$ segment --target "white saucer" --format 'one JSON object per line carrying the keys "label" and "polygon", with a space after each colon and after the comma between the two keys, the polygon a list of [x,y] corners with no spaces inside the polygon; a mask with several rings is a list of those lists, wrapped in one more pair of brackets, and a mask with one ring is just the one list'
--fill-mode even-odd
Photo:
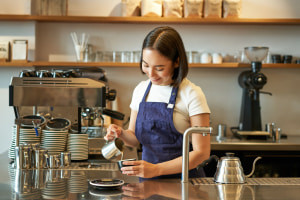
{"label": "white saucer", "polygon": [[102,178],[104,179],[99,179],[90,181],[89,183],[94,186],[104,188],[111,188],[118,187],[124,185],[124,180],[116,179],[106,178]]}

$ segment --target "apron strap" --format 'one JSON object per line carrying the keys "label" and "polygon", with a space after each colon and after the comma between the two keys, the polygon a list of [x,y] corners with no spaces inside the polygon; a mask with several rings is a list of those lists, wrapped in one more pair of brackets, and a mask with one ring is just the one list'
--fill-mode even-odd
{"label": "apron strap", "polygon": [[146,98],[150,90],[152,83],[150,80],[147,88],[145,92],[143,97],[142,102],[146,102]]}
{"label": "apron strap", "polygon": [[178,87],[173,87],[172,90],[171,94],[167,108],[172,109],[174,108],[176,101],[176,99],[178,91]]}

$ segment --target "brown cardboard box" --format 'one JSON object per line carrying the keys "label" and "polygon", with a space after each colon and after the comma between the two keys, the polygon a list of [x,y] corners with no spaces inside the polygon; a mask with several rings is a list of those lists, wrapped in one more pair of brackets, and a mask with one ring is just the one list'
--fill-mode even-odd
{"label": "brown cardboard box", "polygon": [[31,15],[35,15],[40,16],[38,15],[51,16],[67,16],[67,10],[68,0],[31,0]]}

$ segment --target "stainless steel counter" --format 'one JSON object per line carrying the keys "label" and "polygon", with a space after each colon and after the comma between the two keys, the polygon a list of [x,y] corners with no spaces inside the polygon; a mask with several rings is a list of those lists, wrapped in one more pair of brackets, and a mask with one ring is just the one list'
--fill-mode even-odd
{"label": "stainless steel counter", "polygon": [[[73,166],[64,169],[28,170],[16,170],[10,167],[8,158],[6,153],[0,155],[1,162],[0,165],[0,199],[58,199],[68,199],[72,200],[87,199],[154,199],[203,199],[207,200],[216,199],[241,199],[245,200],[256,199],[286,199],[293,200],[299,199],[300,183],[300,178],[295,178],[290,181],[281,182],[275,178],[267,179],[272,181],[259,184],[258,178],[249,180],[247,184],[215,184],[211,178],[192,179],[186,184],[182,184],[179,179],[151,180],[140,182],[137,177],[131,177],[121,174],[113,163],[102,163],[102,166],[96,167],[89,170],[83,166],[82,170],[79,163],[72,163]],[[123,187],[112,189],[101,189],[93,187],[89,184],[89,180],[98,179],[100,178],[117,178],[125,181]]]}
{"label": "stainless steel counter", "polygon": [[226,140],[222,141],[218,141],[217,142],[216,137],[211,137],[211,150],[241,150],[252,151],[250,150],[259,151],[300,151],[300,136],[288,136],[287,138],[283,139],[282,139],[278,142],[274,142],[270,139],[271,140],[242,140],[234,138],[226,138]]}

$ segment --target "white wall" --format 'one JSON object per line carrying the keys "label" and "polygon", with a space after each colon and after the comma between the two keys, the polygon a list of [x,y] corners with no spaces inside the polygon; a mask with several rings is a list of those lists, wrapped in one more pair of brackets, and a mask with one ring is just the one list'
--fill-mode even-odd
{"label": "white wall", "polygon": [[[139,50],[146,34],[158,24],[123,24],[69,23],[43,23],[25,22],[0,22],[0,39],[28,38],[33,60],[36,45],[36,60],[48,60],[50,54],[74,55],[73,45],[70,36],[70,32],[75,31],[79,33],[85,32],[90,34],[90,40],[97,50]],[[284,26],[272,25],[171,25],[179,31],[182,36],[187,50],[197,50],[215,52],[225,52],[232,55],[246,46],[259,45],[269,46],[272,53],[289,54],[300,58],[300,25],[294,25]],[[268,82],[262,90],[272,92],[274,96],[261,95],[262,123],[275,122],[287,135],[299,135],[300,101],[300,93],[298,87],[300,83],[300,68],[296,69],[263,69],[262,71],[268,78]],[[239,86],[237,80],[239,74],[246,69],[227,69],[191,68],[188,76],[190,80],[201,86],[205,93],[212,112],[212,125],[215,129],[218,123],[225,123],[229,127],[238,125],[241,101],[242,90]],[[140,73],[139,68],[119,68],[105,68],[110,84],[110,88],[117,89],[120,106],[120,111],[129,116],[129,106],[132,91],[137,83],[147,78]],[[0,74],[0,124],[1,128],[0,153],[8,149],[11,138],[11,128],[13,124],[13,109],[8,106],[8,87],[11,76],[16,76],[24,68],[0,67]],[[263,13],[268,17],[276,18],[291,15],[296,18],[300,18],[299,13],[286,12],[287,8],[300,7],[300,1],[269,0],[262,1],[256,0],[243,0],[243,9],[242,16],[259,16]],[[266,5],[261,2],[268,2],[271,7],[275,6],[274,1],[283,8],[280,15],[276,12],[268,12],[268,8],[258,9],[254,4]],[[256,12],[251,12],[253,8]]]}
{"label": "white wall", "polygon": [[[0,134],[0,153],[8,149],[12,136],[12,126],[14,122],[15,117],[13,112],[13,108],[8,106],[8,87],[10,83],[11,76],[18,76],[20,71],[24,68],[12,67],[1,67],[0,70],[0,125],[1,129]],[[24,39],[28,40],[28,57],[30,60],[34,60],[35,48],[35,22],[8,22],[0,21],[0,40],[6,40],[11,41],[15,39]]]}

